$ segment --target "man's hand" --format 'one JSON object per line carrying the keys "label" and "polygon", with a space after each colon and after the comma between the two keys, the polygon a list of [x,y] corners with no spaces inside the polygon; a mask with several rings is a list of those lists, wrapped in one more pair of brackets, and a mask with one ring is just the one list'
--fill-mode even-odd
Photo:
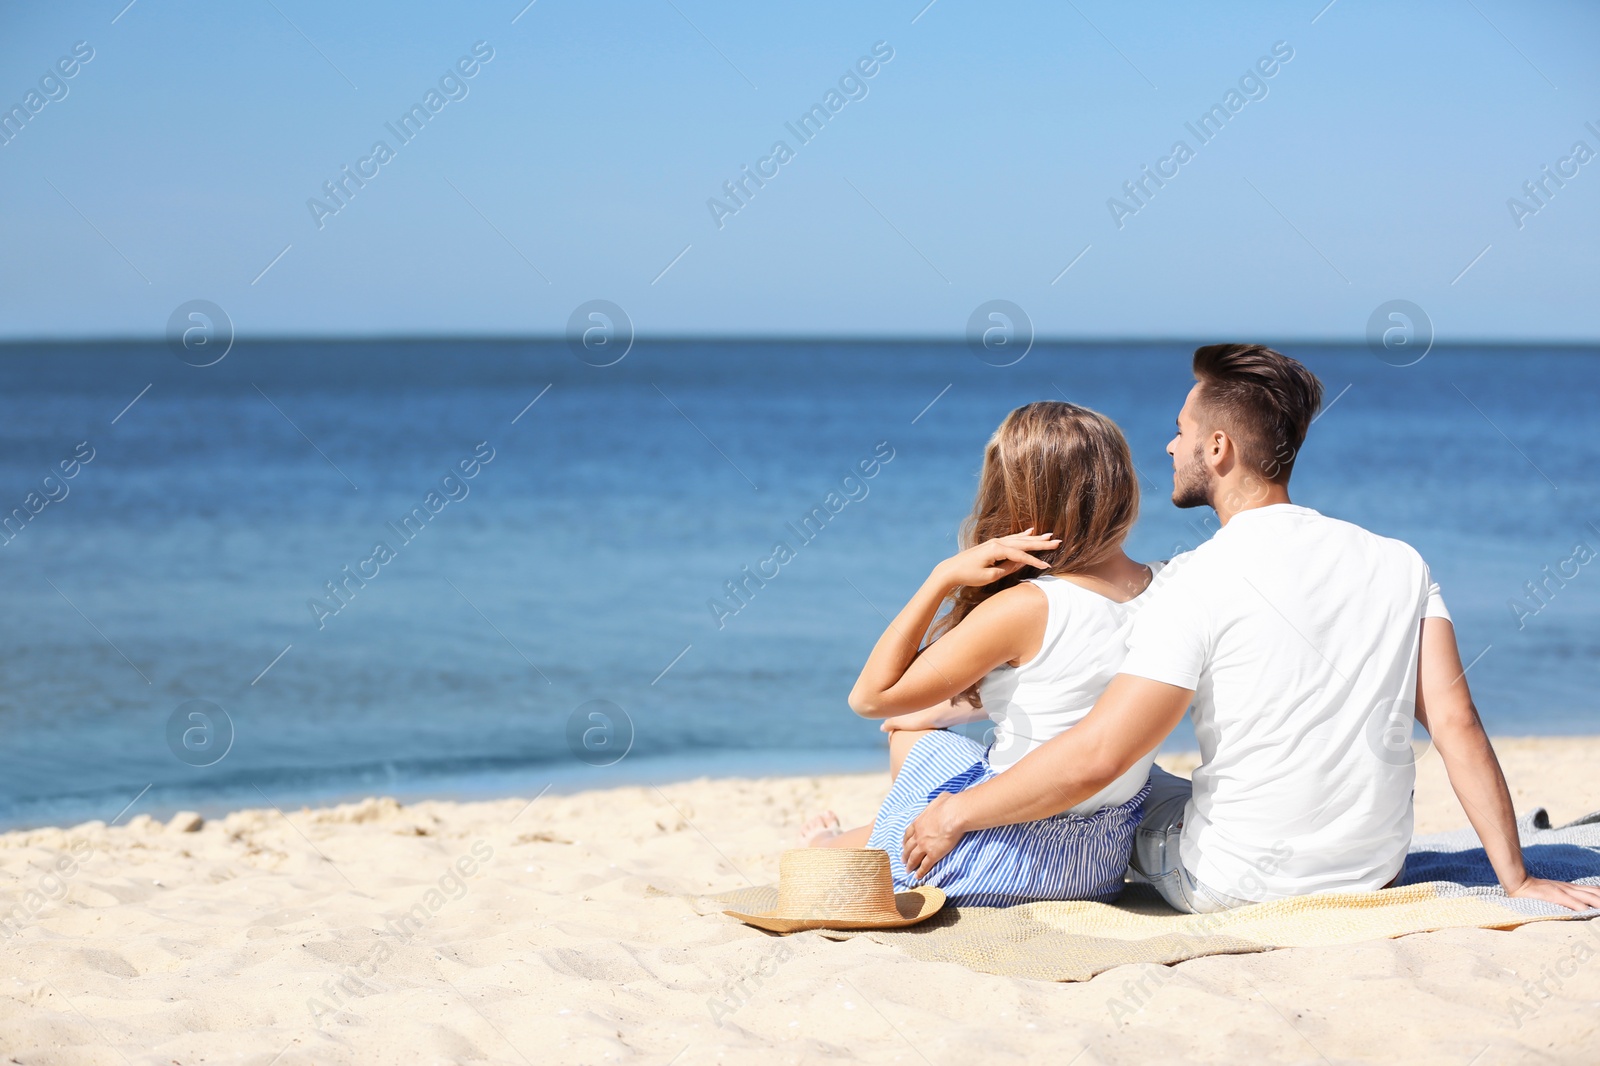
{"label": "man's hand", "polygon": [[1600,907],[1600,887],[1579,885],[1529,876],[1519,885],[1506,891],[1511,898],[1535,899],[1578,910]]}
{"label": "man's hand", "polygon": [[954,849],[965,834],[956,817],[956,799],[952,793],[941,793],[932,800],[922,814],[913,821],[904,834],[904,862],[907,869],[919,880],[927,876],[934,866]]}

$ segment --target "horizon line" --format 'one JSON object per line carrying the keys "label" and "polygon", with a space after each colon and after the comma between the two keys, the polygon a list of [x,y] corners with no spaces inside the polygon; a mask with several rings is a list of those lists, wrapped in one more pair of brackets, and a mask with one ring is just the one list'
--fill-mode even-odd
{"label": "horizon line", "polygon": [[[635,335],[632,343],[829,343],[963,345],[969,342],[961,335],[933,334],[773,333],[660,333]],[[562,344],[569,340],[562,334],[534,333],[493,333],[412,332],[406,333],[267,333],[234,336],[233,344],[290,343],[312,342],[325,343],[417,343],[457,341]],[[1146,345],[1218,343],[1214,335],[1177,334],[1145,336],[1050,335],[1034,337],[1031,345]],[[1434,337],[1432,347],[1535,347],[1600,348],[1600,338],[1550,338]],[[73,336],[0,336],[0,346],[43,345],[146,345],[166,343],[164,336],[109,334]],[[1266,342],[1270,345],[1344,347],[1365,345],[1365,337],[1278,337]]]}

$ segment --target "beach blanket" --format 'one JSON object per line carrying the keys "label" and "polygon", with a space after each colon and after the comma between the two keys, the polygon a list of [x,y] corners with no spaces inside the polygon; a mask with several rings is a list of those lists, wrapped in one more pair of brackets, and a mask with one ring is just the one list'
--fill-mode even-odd
{"label": "beach blanket", "polygon": [[[1134,885],[1116,903],[1042,902],[1007,908],[948,908],[926,922],[904,929],[852,933],[825,931],[814,934],[840,940],[863,935],[921,959],[956,963],[981,972],[1051,981],[1083,981],[1114,967],[1131,963],[1173,963],[1206,955],[1260,952],[1277,948],[1350,943],[1450,928],[1508,928],[1539,921],[1600,917],[1600,909],[1576,912],[1552,904],[1508,898],[1500,888],[1478,838],[1470,829],[1414,839],[1400,886],[1375,892],[1325,894],[1257,904],[1211,915],[1183,915],[1169,908],[1148,886]],[[1527,866],[1535,876],[1600,885],[1600,812],[1556,828],[1541,807],[1518,822]],[[774,907],[776,888],[747,888],[707,900],[701,909],[731,907],[753,913]],[[1593,929],[1600,947],[1600,926]]]}

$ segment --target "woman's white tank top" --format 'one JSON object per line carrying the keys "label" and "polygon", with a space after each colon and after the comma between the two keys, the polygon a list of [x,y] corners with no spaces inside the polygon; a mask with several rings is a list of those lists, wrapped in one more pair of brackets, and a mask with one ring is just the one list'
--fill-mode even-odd
{"label": "woman's white tank top", "polygon": [[[1084,719],[1119,669],[1125,656],[1127,629],[1149,590],[1122,604],[1058,577],[1047,575],[1029,580],[1046,596],[1048,611],[1043,641],[1037,656],[1018,666],[1003,665],[994,669],[978,683],[984,710],[995,725],[987,759],[995,771],[1005,771],[1030,752]],[[1070,810],[1082,815],[1128,801],[1143,788],[1155,755],[1153,750],[1100,793]],[[1154,573],[1165,564],[1158,562],[1149,564]]]}

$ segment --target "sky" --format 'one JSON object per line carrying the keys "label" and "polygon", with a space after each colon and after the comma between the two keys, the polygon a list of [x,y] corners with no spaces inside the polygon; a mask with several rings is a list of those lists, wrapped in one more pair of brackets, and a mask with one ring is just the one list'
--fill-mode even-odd
{"label": "sky", "polygon": [[1041,337],[1360,339],[1383,304],[1409,300],[1440,340],[1600,342],[1600,157],[1600,6],[1473,0],[1118,5],[1107,0],[983,5],[953,0],[764,5],[685,0],[321,4],[308,0],[97,0],[92,3],[6,6],[0,26],[0,194],[0,339],[160,338],[175,310],[195,299],[220,305],[240,336],[559,335],[582,304],[605,299],[623,308],[638,335],[961,336],[982,303],[1010,300]]}

